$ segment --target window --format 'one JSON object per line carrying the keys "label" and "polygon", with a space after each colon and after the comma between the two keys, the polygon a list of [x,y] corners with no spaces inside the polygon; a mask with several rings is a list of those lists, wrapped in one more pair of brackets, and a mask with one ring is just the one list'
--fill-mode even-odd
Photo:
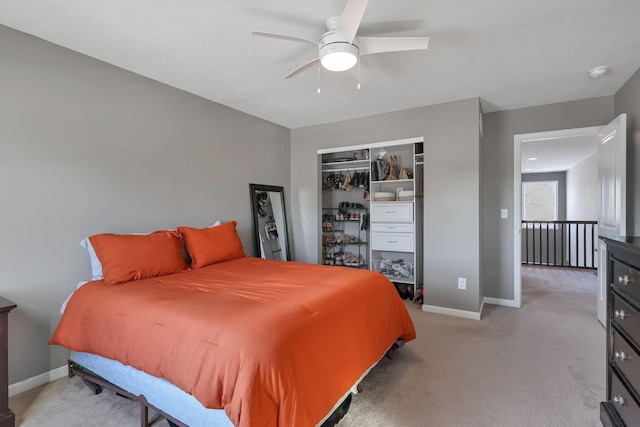
{"label": "window", "polygon": [[539,181],[535,182],[522,182],[522,219],[530,221],[554,221],[558,219],[558,181]]}

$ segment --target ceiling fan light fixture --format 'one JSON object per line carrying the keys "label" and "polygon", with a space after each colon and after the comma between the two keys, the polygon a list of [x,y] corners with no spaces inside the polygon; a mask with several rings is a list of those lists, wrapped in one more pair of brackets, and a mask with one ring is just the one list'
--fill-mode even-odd
{"label": "ceiling fan light fixture", "polygon": [[332,43],[322,47],[319,52],[320,56],[320,61],[323,67],[328,70],[338,72],[349,70],[357,64],[358,60],[358,48],[352,44],[346,43]]}

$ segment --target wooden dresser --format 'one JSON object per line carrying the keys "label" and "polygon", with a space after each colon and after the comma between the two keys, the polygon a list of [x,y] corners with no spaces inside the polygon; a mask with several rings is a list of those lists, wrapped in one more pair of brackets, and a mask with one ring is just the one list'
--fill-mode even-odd
{"label": "wooden dresser", "polygon": [[1,297],[0,298],[0,427],[15,427],[15,416],[8,406],[8,313],[17,306],[11,302]]}
{"label": "wooden dresser", "polygon": [[607,313],[607,389],[606,401],[601,403],[600,418],[603,426],[640,426],[640,237],[622,237],[618,238],[605,238],[607,245],[608,278]]}

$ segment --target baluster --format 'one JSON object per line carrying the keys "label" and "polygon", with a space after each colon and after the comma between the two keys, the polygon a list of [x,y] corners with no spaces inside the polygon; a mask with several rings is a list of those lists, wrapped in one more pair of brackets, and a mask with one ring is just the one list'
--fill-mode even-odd
{"label": "baluster", "polygon": [[546,233],[546,264],[548,267],[549,263],[549,222],[547,222],[545,223]]}
{"label": "baluster", "polygon": [[595,268],[595,224],[591,224],[591,268]]}
{"label": "baluster", "polygon": [[589,246],[588,240],[588,236],[587,232],[588,224],[585,222],[583,225],[584,228],[583,233],[584,244],[583,248],[584,256],[584,263],[583,268],[588,268],[588,253],[589,255],[588,248],[588,244]]}
{"label": "baluster", "polygon": [[526,257],[525,259],[527,264],[529,264],[529,233],[528,224],[525,224],[525,251]]}
{"label": "baluster", "polygon": [[561,225],[561,265],[564,266],[565,266],[564,246],[564,239],[565,229],[565,225],[563,222]]}
{"label": "baluster", "polygon": [[568,232],[568,243],[567,247],[568,251],[567,257],[568,259],[568,265],[570,266],[572,265],[571,246],[572,248],[571,241],[571,223],[567,224]]}
{"label": "baluster", "polygon": [[532,222],[531,234],[532,240],[532,264],[535,265],[536,253],[536,239],[535,228],[535,224],[536,223]]}
{"label": "baluster", "polygon": [[575,267],[579,268],[580,266],[580,260],[581,252],[580,247],[581,249],[580,240],[581,236],[580,229],[580,224],[576,222],[575,228],[576,226],[576,242],[575,240],[576,248],[576,265]]}
{"label": "baluster", "polygon": [[538,260],[539,265],[542,265],[542,222],[538,222],[538,240],[539,246],[538,244],[539,249]]}

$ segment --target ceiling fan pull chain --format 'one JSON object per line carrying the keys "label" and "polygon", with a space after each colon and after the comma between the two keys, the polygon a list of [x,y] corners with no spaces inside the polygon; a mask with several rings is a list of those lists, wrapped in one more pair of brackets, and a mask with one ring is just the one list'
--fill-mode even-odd
{"label": "ceiling fan pull chain", "polygon": [[320,84],[320,65],[318,62],[317,71],[317,94],[319,94],[321,93]]}
{"label": "ceiling fan pull chain", "polygon": [[359,90],[361,88],[360,81],[360,61],[358,60],[357,66],[358,64],[357,75],[357,89]]}

